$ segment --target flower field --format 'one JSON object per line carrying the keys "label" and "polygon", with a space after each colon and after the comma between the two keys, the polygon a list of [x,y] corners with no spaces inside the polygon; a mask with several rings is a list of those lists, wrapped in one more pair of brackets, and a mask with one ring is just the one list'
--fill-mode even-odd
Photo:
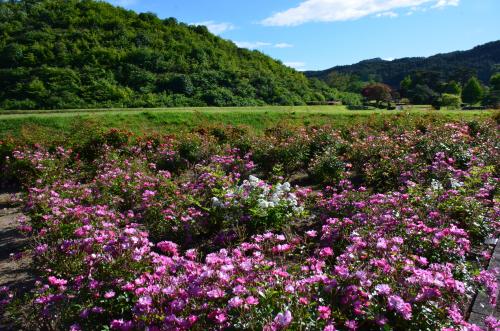
{"label": "flower field", "polygon": [[[16,181],[25,188],[23,201],[25,216],[18,227],[30,238],[33,263],[37,279],[35,289],[20,297],[7,288],[0,290],[0,299],[13,325],[26,330],[453,330],[483,330],[466,322],[469,305],[477,291],[485,291],[495,306],[498,293],[496,274],[484,270],[492,251],[483,240],[500,235],[498,192],[499,139],[497,122],[486,120],[478,122],[420,123],[410,128],[388,123],[382,127],[358,125],[340,130],[328,127],[275,127],[258,136],[233,127],[220,127],[174,136],[137,136],[115,130],[70,146],[21,145],[8,140],[0,142],[2,181]],[[500,324],[493,316],[485,320],[487,330],[498,330]]]}

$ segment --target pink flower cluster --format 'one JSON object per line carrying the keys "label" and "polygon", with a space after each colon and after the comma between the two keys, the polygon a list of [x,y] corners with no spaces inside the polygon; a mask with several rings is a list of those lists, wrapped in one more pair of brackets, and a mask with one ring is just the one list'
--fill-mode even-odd
{"label": "pink flower cluster", "polygon": [[[370,329],[445,330],[480,329],[466,321],[467,305],[477,290],[485,290],[495,305],[498,293],[496,274],[483,270],[486,247],[482,244],[485,237],[497,235],[500,227],[498,202],[494,199],[499,184],[490,160],[491,139],[485,137],[473,138],[465,127],[457,124],[439,127],[427,135],[441,142],[424,146],[415,131],[363,136],[361,132],[353,133],[353,155],[342,155],[351,165],[343,180],[318,190],[273,182],[276,176],[261,180],[250,173],[266,168],[252,160],[252,154],[224,146],[187,170],[167,168],[186,151],[175,150],[180,143],[168,138],[165,143],[139,142],[130,146],[115,147],[103,146],[101,155],[87,164],[61,148],[54,153],[26,151],[16,153],[16,158],[32,160],[40,172],[65,167],[59,178],[42,175],[28,191],[25,210],[31,219],[23,219],[22,227],[28,227],[34,243],[33,255],[40,278],[24,307],[40,327],[77,330],[108,328],[115,330],[211,330],[234,329],[293,330],[366,330]],[[355,179],[364,178],[364,185],[376,183],[388,175],[378,172],[379,167],[399,173],[390,189],[362,185]],[[298,135],[310,135],[306,141],[318,151],[337,142],[318,140],[326,134],[322,129],[309,134],[304,130]],[[302,146],[297,137],[265,138],[280,144]],[[384,144],[401,147],[394,151],[394,165]],[[489,317],[486,328],[494,331],[499,322]],[[53,164],[45,169],[37,164]],[[436,150],[442,144],[450,147]]]}

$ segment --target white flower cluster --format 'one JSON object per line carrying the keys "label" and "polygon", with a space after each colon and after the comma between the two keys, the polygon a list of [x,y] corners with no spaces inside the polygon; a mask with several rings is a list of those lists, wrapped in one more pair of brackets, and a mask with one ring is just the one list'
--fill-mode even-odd
{"label": "white flower cluster", "polygon": [[258,178],[252,175],[250,175],[248,180],[244,181],[244,185],[246,181],[248,183],[252,186],[255,187],[256,187],[261,183],[263,182]]}
{"label": "white flower cluster", "polygon": [[450,178],[449,181],[450,181],[450,185],[452,188],[453,189],[457,189],[463,186],[464,184],[465,183],[461,182],[454,178]]}
{"label": "white flower cluster", "polygon": [[[436,191],[443,190],[444,188],[443,184],[440,181],[433,179],[432,178],[431,185],[432,190]],[[452,189],[457,189],[463,186],[464,184],[465,183],[461,182],[454,178],[449,178],[449,183]]]}
{"label": "white flower cluster", "polygon": [[[287,182],[282,184],[280,183],[274,186],[269,185],[265,182],[252,175],[233,191],[227,190],[231,193],[224,196],[237,199],[232,202],[241,201],[248,201],[256,198],[257,206],[262,209],[267,209],[285,205],[291,207],[294,213],[299,213],[303,211],[303,207],[299,206],[298,200],[295,194],[291,192],[291,185]],[[212,197],[212,207],[223,208],[225,205],[218,197]]]}
{"label": "white flower cluster", "polygon": [[436,191],[444,189],[443,188],[443,186],[440,181],[436,180],[437,179],[432,179],[431,184],[431,186],[432,190]]}
{"label": "white flower cluster", "polygon": [[298,201],[296,195],[293,193],[291,193],[291,187],[290,183],[286,182],[282,184],[279,183],[273,187],[271,187],[261,180],[254,176],[250,176],[248,181],[245,181],[241,186],[249,185],[255,189],[259,188],[263,191],[258,195],[257,203],[260,208],[264,209],[273,208],[277,206],[285,204],[286,205],[292,207],[294,212],[298,213],[303,211],[303,208],[298,205]]}
{"label": "white flower cluster", "polygon": [[212,197],[211,202],[212,200],[212,207],[219,208],[225,207],[224,206],[224,204],[216,197]]}

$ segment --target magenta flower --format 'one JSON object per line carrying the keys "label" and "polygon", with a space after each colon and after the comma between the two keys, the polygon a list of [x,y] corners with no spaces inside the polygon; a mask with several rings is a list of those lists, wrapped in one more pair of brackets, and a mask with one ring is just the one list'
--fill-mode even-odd
{"label": "magenta flower", "polygon": [[48,247],[49,248],[47,244],[41,244],[37,246],[36,245],[35,252],[36,254],[41,255],[48,251]]}
{"label": "magenta flower", "polygon": [[291,323],[293,319],[291,312],[288,310],[287,309],[284,313],[280,313],[274,318],[274,322],[277,327],[281,329],[288,327]]}
{"label": "magenta flower", "polygon": [[133,330],[134,326],[133,322],[131,321],[126,321],[122,319],[118,319],[120,320],[113,320],[110,325],[111,329],[115,330],[124,331],[129,331]]}
{"label": "magenta flower", "polygon": [[345,322],[345,326],[348,330],[352,330],[354,331],[358,329],[358,323],[356,321],[352,320],[348,320]]}
{"label": "magenta flower", "polygon": [[387,284],[378,284],[380,285],[376,285],[375,288],[376,292],[381,295],[389,295],[391,293],[391,289],[389,285]]}
{"label": "magenta flower", "polygon": [[104,294],[104,298],[109,299],[114,297],[115,296],[115,292],[111,290],[112,291],[109,291]]}
{"label": "magenta flower", "polygon": [[332,248],[328,247],[326,247],[321,249],[319,255],[324,258],[327,257],[331,256],[333,255],[333,251]]}
{"label": "magenta flower", "polygon": [[412,309],[410,304],[405,302],[402,298],[396,295],[390,295],[388,299],[388,308],[397,312],[402,315],[403,319],[410,320],[412,316]]}
{"label": "magenta flower", "polygon": [[331,313],[331,309],[329,307],[325,306],[319,306],[318,309],[319,315],[320,313],[320,318],[326,320],[330,318]]}
{"label": "magenta flower", "polygon": [[178,246],[178,245],[172,242],[168,241],[162,241],[157,244],[157,246],[163,253],[167,253],[171,254],[175,256],[178,255],[178,250],[177,252]]}
{"label": "magenta flower", "polygon": [[221,324],[225,323],[228,319],[227,314],[223,312],[221,312],[215,315],[215,319],[216,323]]}
{"label": "magenta flower", "polygon": [[237,308],[241,306],[245,301],[239,297],[237,296],[232,298],[227,302],[229,303],[229,307],[233,308]]}
{"label": "magenta flower", "polygon": [[49,283],[54,286],[63,286],[67,284],[68,282],[67,280],[63,279],[59,279],[54,276],[49,276],[48,279]]}
{"label": "magenta flower", "polygon": [[487,325],[488,330],[496,330],[500,329],[500,320],[498,320],[495,316],[489,315],[491,316],[486,317],[485,322],[484,320],[486,327]]}
{"label": "magenta flower", "polygon": [[247,297],[245,301],[247,303],[245,304],[252,305],[257,305],[259,302],[260,301],[256,298],[252,296],[248,296],[250,297]]}
{"label": "magenta flower", "polygon": [[310,231],[306,231],[306,235],[311,238],[315,238],[317,235],[317,231],[313,230],[308,230]]}
{"label": "magenta flower", "polygon": [[225,294],[225,292],[219,288],[217,288],[207,292],[207,296],[210,298],[215,299],[222,298]]}

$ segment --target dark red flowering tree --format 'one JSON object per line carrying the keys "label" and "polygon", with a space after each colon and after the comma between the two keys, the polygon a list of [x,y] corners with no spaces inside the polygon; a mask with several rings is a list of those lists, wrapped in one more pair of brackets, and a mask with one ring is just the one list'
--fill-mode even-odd
{"label": "dark red flowering tree", "polygon": [[387,85],[382,83],[376,83],[366,86],[362,91],[362,95],[369,101],[376,101],[377,105],[379,105],[381,101],[382,102],[387,102],[391,100],[391,93],[392,89]]}

